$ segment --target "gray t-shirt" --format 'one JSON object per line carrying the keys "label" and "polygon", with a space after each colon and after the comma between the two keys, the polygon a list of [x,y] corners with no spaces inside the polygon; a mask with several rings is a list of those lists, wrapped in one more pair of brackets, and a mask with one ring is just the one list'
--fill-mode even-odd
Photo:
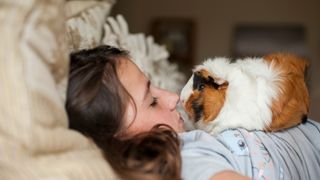
{"label": "gray t-shirt", "polygon": [[281,132],[267,133],[260,131],[254,131],[250,132],[244,129],[236,129],[224,131],[215,137],[200,130],[196,130],[179,134],[182,141],[182,148],[181,152],[182,158],[182,176],[184,180],[205,180],[209,179],[215,174],[224,170],[232,170],[255,179],[278,180],[284,179],[295,180],[320,179],[320,124],[314,121],[310,120],[298,126]]}

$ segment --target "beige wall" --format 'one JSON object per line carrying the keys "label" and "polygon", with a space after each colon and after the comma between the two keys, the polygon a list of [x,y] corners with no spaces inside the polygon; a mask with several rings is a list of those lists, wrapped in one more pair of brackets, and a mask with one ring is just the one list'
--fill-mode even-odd
{"label": "beige wall", "polygon": [[112,14],[123,14],[128,21],[131,32],[150,32],[150,24],[154,18],[163,17],[185,17],[192,18],[196,22],[195,57],[197,63],[208,57],[221,56],[231,56],[232,31],[234,26],[240,23],[277,24],[300,24],[305,26],[307,31],[307,43],[309,54],[311,58],[310,78],[311,108],[311,112],[310,117],[320,121],[320,27],[320,0],[308,0],[304,1],[298,0],[243,0],[239,1],[233,0],[201,0],[197,1],[193,0],[118,0],[113,10]]}

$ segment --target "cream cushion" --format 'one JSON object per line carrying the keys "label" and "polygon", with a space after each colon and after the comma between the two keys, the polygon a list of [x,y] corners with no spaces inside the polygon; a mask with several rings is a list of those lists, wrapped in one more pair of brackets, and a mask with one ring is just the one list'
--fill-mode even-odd
{"label": "cream cushion", "polygon": [[0,0],[0,32],[1,36],[0,51],[0,179],[80,179],[117,179],[97,147],[89,140],[77,132],[68,129],[67,117],[64,107],[66,82],[68,71],[68,51],[64,29],[65,22],[64,9],[65,5],[63,0],[48,1],[44,0]]}
{"label": "cream cushion", "polygon": [[67,33],[68,47],[70,51],[73,51],[83,49],[92,48],[97,46],[101,44],[102,37],[103,33],[103,25],[105,24],[106,18],[110,11],[114,3],[114,0],[95,1],[73,0],[67,2],[66,5],[67,19],[66,23]]}

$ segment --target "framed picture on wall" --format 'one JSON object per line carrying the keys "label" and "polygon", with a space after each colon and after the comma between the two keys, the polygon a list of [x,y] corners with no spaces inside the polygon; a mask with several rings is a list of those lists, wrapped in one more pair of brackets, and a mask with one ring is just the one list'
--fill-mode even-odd
{"label": "framed picture on wall", "polygon": [[195,30],[194,23],[191,19],[177,18],[158,18],[153,21],[151,27],[151,32],[154,37],[156,42],[166,47],[170,54],[169,60],[178,64],[181,71],[185,72],[187,74],[191,74],[191,69],[194,63],[193,61],[194,55],[194,36]]}
{"label": "framed picture on wall", "polygon": [[306,39],[306,32],[305,28],[301,25],[290,25],[286,24],[274,25],[256,25],[239,25],[235,27],[234,32],[234,39],[233,54],[235,57],[256,56],[262,56],[274,52],[288,52],[292,53],[297,54],[304,57],[308,57]]}

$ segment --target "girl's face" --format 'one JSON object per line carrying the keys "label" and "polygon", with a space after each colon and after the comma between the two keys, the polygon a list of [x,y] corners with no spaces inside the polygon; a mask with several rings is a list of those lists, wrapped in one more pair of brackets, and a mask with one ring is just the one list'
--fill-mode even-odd
{"label": "girl's face", "polygon": [[[179,100],[179,96],[178,95],[159,88],[153,86],[148,79],[132,61],[128,60],[123,60],[120,64],[118,71],[119,78],[121,82],[126,89],[132,97],[134,104],[131,100],[126,109],[124,134],[129,135],[133,135],[142,132],[150,130],[154,126],[158,124],[166,124],[170,126],[177,132],[182,132],[184,129],[183,125],[183,121],[180,115],[176,109],[176,106]],[[136,106],[135,110],[134,102]]]}

